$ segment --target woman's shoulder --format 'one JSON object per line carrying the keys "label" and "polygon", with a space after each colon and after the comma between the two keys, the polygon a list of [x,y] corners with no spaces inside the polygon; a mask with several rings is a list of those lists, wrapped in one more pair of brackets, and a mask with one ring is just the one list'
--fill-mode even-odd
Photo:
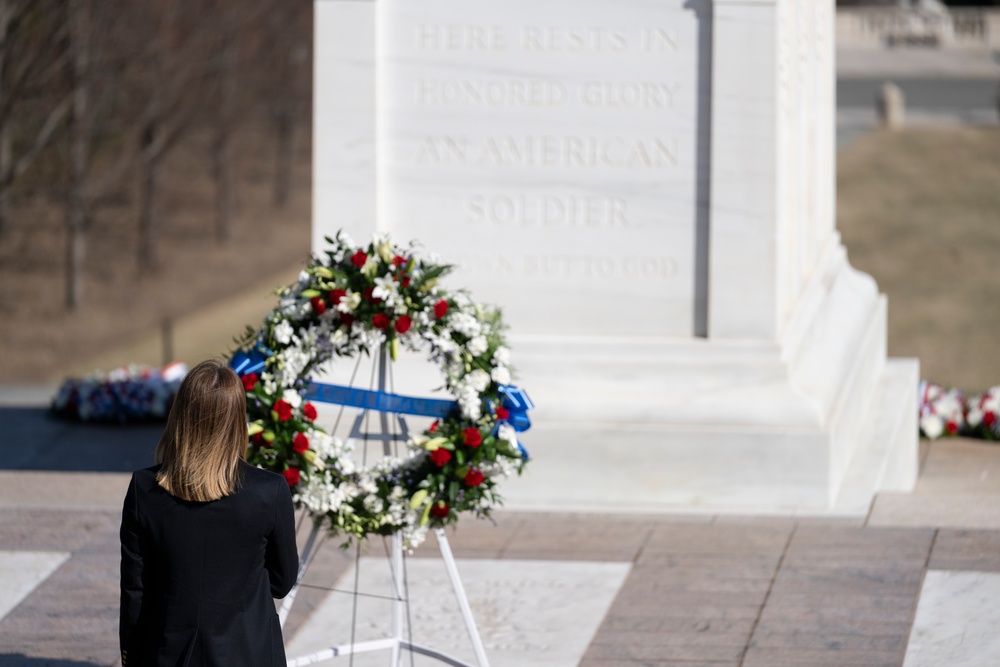
{"label": "woman's shoulder", "polygon": [[162,466],[158,464],[144,469],[137,470],[132,473],[132,478],[135,484],[141,488],[148,488],[157,484],[156,479],[156,475]]}
{"label": "woman's shoulder", "polygon": [[276,473],[256,467],[242,460],[240,464],[244,484],[255,486],[270,486],[280,484],[287,484],[282,476]]}

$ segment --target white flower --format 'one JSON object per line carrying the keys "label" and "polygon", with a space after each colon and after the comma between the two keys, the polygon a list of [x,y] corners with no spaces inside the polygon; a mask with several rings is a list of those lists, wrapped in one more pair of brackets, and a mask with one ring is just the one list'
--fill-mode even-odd
{"label": "white flower", "polygon": [[509,370],[503,366],[496,366],[491,372],[492,379],[497,383],[501,385],[508,385],[511,381],[511,375]]}
{"label": "white flower", "polygon": [[376,237],[376,251],[380,258],[387,264],[391,262],[393,257],[393,253],[391,245],[387,239],[380,240]]}
{"label": "white flower", "polygon": [[286,320],[282,320],[273,328],[273,334],[276,340],[281,344],[288,345],[292,340],[294,329],[290,323]]}
{"label": "white flower", "polygon": [[482,336],[476,336],[469,341],[466,346],[469,352],[474,356],[479,356],[483,354],[487,351],[488,345],[486,338]]}
{"label": "white flower", "polygon": [[498,428],[497,435],[498,439],[504,440],[512,444],[516,444],[517,441],[516,436],[516,431],[513,426],[507,423],[501,423]]}
{"label": "white flower", "polygon": [[504,346],[500,346],[494,351],[493,359],[497,365],[507,366],[510,362],[510,352],[508,348]]}
{"label": "white flower", "polygon": [[336,307],[339,312],[346,313],[353,312],[361,302],[361,294],[350,290],[347,290],[346,294],[339,302]]}
{"label": "white flower", "polygon": [[397,284],[390,273],[375,279],[375,287],[372,292],[372,296],[384,300],[389,307],[394,306],[398,299]]}
{"label": "white flower", "polygon": [[920,426],[926,436],[932,440],[940,437],[944,430],[944,420],[936,415],[929,415],[920,420]]}
{"label": "white flower", "polygon": [[452,328],[459,333],[471,338],[480,334],[482,329],[480,322],[470,314],[462,312],[456,312],[451,316],[450,323]]}
{"label": "white flower", "polygon": [[369,278],[373,277],[378,268],[379,261],[377,256],[369,256],[361,269],[362,274]]}
{"label": "white flower", "polygon": [[976,427],[980,425],[984,416],[984,412],[977,407],[970,407],[970,408],[967,414],[967,422],[970,427]]}
{"label": "white flower", "polygon": [[282,393],[282,400],[283,400],[294,408],[299,408],[302,403],[302,397],[293,389],[288,388]]}
{"label": "white flower", "polygon": [[490,376],[485,372],[480,369],[476,369],[467,375],[467,381],[472,388],[479,394],[486,390],[490,383]]}
{"label": "white flower", "polygon": [[367,511],[372,514],[378,514],[382,512],[384,508],[384,501],[378,495],[368,495],[362,500],[362,504]]}

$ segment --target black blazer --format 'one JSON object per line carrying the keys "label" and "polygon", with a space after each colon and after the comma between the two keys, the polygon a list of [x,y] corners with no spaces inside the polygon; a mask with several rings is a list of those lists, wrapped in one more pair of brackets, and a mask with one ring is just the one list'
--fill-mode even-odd
{"label": "black blazer", "polygon": [[121,586],[120,641],[125,667],[243,667],[284,667],[286,663],[281,631],[273,599],[284,597],[294,584],[298,564],[292,499],[284,477],[241,463],[242,480],[235,494],[208,503],[187,502],[170,495],[158,485],[154,476],[159,466],[134,472],[124,502],[121,530]]}

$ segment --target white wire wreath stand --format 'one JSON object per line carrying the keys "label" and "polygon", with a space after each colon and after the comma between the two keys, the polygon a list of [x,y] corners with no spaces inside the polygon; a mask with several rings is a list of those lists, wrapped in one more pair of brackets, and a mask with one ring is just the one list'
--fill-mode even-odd
{"label": "white wire wreath stand", "polygon": [[[404,552],[401,534],[397,532],[392,535],[390,567],[392,585],[390,637],[333,646],[304,656],[287,660],[288,667],[301,667],[318,663],[337,657],[390,649],[390,667],[398,667],[404,650],[429,657],[454,667],[471,667],[475,666],[435,649],[418,644],[404,637],[404,605],[409,605],[409,600],[401,588],[404,578]],[[479,667],[489,667],[489,662],[444,529],[438,528],[434,531],[447,574],[466,627]],[[361,409],[356,417],[349,436],[350,439],[382,440],[384,455],[391,455],[391,443],[408,439],[407,424],[401,414],[394,414],[400,428],[398,432],[390,432],[388,412],[379,411],[380,433],[374,434],[362,432],[362,426],[368,409]],[[308,565],[318,548],[317,539],[323,529],[318,523],[314,523],[301,553],[296,583],[283,601],[279,613],[280,626],[284,626]],[[380,351],[378,361],[378,392],[386,392],[387,351],[384,345]],[[355,571],[360,567],[360,559],[355,559]]]}

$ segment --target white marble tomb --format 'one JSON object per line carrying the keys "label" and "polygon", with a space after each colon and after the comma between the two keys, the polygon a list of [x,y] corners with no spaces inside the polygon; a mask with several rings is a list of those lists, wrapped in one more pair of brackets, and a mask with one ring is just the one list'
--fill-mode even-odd
{"label": "white marble tomb", "polygon": [[477,299],[504,307],[520,381],[536,400],[535,428],[524,438],[535,460],[528,475],[506,486],[508,506],[592,509],[692,509],[754,511],[863,512],[877,489],[910,490],[916,477],[916,361],[886,360],[885,300],[870,277],[851,269],[834,224],[834,132],[833,1],[746,0],[316,0],[313,249],[341,227],[359,240],[380,229],[402,242],[415,238],[460,267],[451,284],[468,287]]}

